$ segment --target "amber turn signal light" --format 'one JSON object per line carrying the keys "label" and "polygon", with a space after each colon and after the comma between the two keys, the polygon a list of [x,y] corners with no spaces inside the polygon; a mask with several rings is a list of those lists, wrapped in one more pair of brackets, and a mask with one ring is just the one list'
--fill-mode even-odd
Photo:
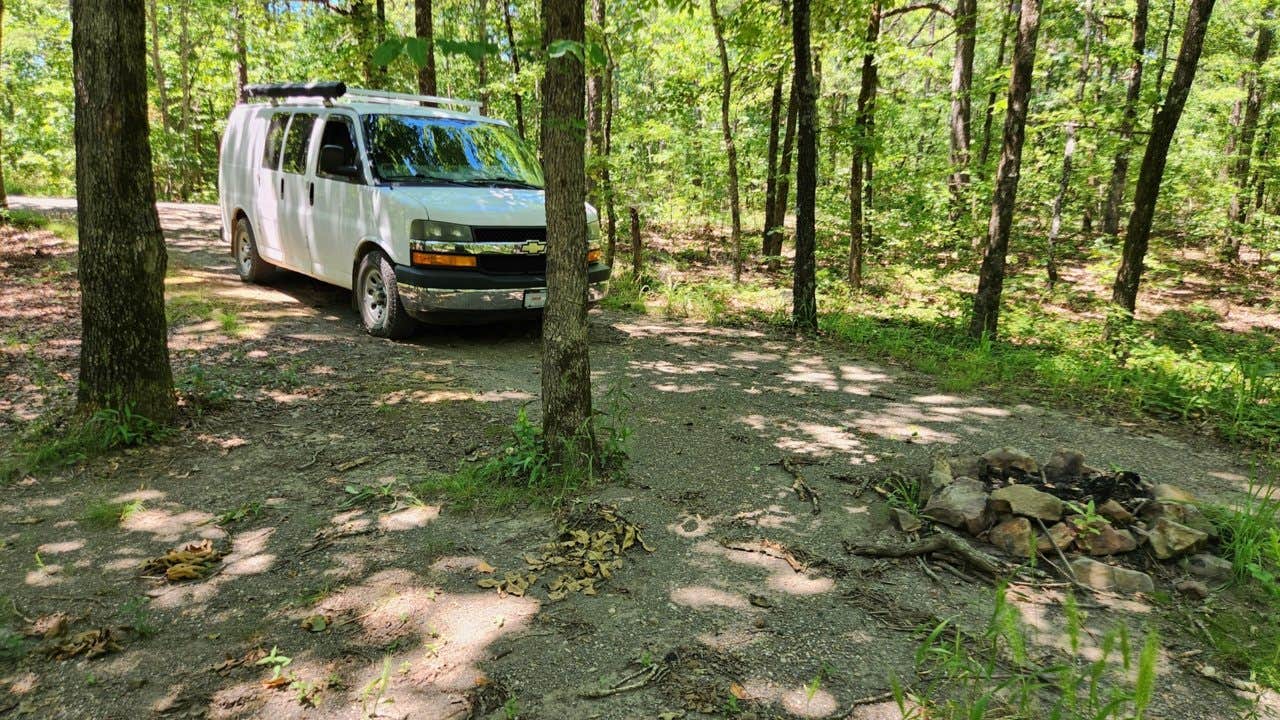
{"label": "amber turn signal light", "polygon": [[412,251],[411,256],[412,265],[419,266],[451,267],[458,268],[473,268],[477,266],[476,256],[470,255],[461,255]]}
{"label": "amber turn signal light", "polygon": [[599,249],[590,249],[587,254],[587,258],[589,263],[596,263],[601,261],[602,257],[602,251]]}

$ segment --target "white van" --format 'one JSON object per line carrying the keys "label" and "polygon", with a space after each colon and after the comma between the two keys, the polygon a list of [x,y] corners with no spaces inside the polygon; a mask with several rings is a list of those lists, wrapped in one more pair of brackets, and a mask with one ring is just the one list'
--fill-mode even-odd
{"label": "white van", "polygon": [[[412,334],[416,321],[471,321],[539,312],[546,300],[546,228],[542,171],[535,153],[505,122],[480,115],[478,102],[352,89],[341,83],[247,86],[248,102],[237,105],[230,115],[220,154],[219,191],[223,228],[242,280],[261,283],[280,267],[350,289],[366,330],[374,336],[396,338]],[[587,205],[590,302],[602,296],[611,270],[601,258],[598,213]]]}

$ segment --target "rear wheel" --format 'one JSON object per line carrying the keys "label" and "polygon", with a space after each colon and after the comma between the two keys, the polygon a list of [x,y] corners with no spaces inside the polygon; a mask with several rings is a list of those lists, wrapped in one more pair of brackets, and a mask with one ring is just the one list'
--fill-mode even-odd
{"label": "rear wheel", "polygon": [[247,218],[240,216],[234,225],[233,250],[237,272],[243,282],[262,283],[270,279],[275,273],[276,268],[264,260],[257,251],[255,235]]}
{"label": "rear wheel", "polygon": [[416,329],[417,324],[407,313],[399,298],[394,269],[389,259],[381,250],[375,250],[362,257],[357,273],[354,291],[355,301],[361,316],[362,323],[367,332],[376,337],[399,339],[409,337]]}

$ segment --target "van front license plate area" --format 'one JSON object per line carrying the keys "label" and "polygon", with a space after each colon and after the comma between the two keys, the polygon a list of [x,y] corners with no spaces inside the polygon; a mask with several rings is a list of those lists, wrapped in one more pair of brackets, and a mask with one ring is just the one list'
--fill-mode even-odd
{"label": "van front license plate area", "polygon": [[526,290],[524,296],[524,307],[527,309],[542,309],[545,305],[547,296],[547,292],[544,288],[537,290]]}

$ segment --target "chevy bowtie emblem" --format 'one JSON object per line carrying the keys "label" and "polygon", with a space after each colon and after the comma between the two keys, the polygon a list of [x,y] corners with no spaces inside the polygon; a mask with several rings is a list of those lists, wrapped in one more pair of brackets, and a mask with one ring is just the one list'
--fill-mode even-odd
{"label": "chevy bowtie emblem", "polygon": [[541,241],[532,240],[525,243],[518,248],[522,253],[529,254],[537,254],[544,253],[546,249],[546,243]]}

